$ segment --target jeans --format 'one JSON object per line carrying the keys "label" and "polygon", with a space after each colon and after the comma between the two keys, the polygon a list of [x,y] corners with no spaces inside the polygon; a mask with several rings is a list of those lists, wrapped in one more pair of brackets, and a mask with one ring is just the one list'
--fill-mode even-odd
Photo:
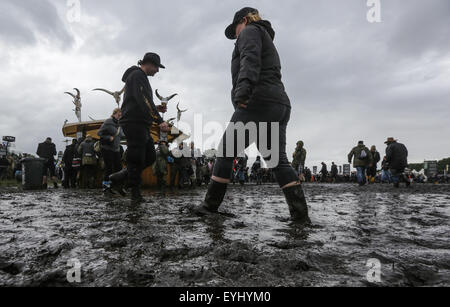
{"label": "jeans", "polygon": [[391,175],[391,179],[392,183],[397,184],[399,183],[402,178],[404,178],[404,169],[399,170],[391,169],[389,171]]}
{"label": "jeans", "polygon": [[132,189],[141,185],[142,178],[141,180],[142,171],[153,164],[156,160],[156,152],[153,139],[150,134],[150,130],[147,125],[133,124],[127,124],[122,127],[127,140],[128,147],[127,152],[127,165],[129,180],[129,185]]}
{"label": "jeans", "polygon": [[[267,141],[265,145],[268,150],[277,150],[279,158],[273,170],[277,179],[279,185],[282,187],[288,184],[299,180],[295,171],[289,163],[286,153],[286,132],[288,123],[290,118],[291,108],[280,104],[272,103],[250,103],[247,109],[241,108],[236,109],[229,123],[242,123],[245,125],[252,122],[256,123],[257,133],[256,138],[246,131],[245,135],[240,135],[240,137],[245,138],[244,143],[246,149],[254,142],[266,161],[272,158],[261,151],[260,142],[265,139],[261,139],[262,132],[267,133]],[[223,157],[218,157],[212,174],[217,177],[227,179],[232,177],[233,159],[242,153],[238,151],[237,145],[238,129],[227,129],[222,139],[219,149],[219,153]],[[273,149],[271,137],[271,123],[279,123],[279,133],[276,137],[278,138],[277,148]],[[230,132],[234,134],[234,144],[227,144],[227,136]],[[263,122],[268,123],[267,127],[267,131],[261,131],[259,124]],[[227,146],[234,146],[231,151]],[[227,155],[228,150],[233,154]]]}
{"label": "jeans", "polygon": [[382,170],[382,174],[381,181],[384,182],[392,183],[392,178],[391,174],[389,170]]}
{"label": "jeans", "polygon": [[357,182],[360,184],[365,184],[366,182],[366,167],[356,167],[357,171]]}

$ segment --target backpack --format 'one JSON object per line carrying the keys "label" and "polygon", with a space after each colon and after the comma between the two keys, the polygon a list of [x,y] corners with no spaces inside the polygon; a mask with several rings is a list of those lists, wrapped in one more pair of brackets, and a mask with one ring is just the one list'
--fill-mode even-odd
{"label": "backpack", "polygon": [[97,154],[101,152],[101,146],[100,141],[96,141],[94,145],[94,150],[96,154],[97,152]]}
{"label": "backpack", "polygon": [[368,158],[368,155],[365,149],[363,149],[360,153],[359,158],[360,160],[364,160]]}

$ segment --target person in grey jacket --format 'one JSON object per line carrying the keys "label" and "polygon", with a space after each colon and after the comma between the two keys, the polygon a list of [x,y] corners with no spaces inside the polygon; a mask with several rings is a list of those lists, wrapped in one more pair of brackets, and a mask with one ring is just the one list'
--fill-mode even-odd
{"label": "person in grey jacket", "polygon": [[[298,177],[288,160],[286,153],[286,132],[291,112],[291,106],[281,78],[281,67],[279,55],[273,41],[276,34],[268,20],[262,20],[257,9],[246,7],[237,12],[231,25],[227,27],[225,34],[228,39],[237,40],[232,58],[232,80],[233,86],[231,98],[235,111],[230,122],[234,124],[255,124],[258,131],[256,137],[245,136],[245,148],[255,142],[258,148],[263,137],[272,135],[272,123],[280,124],[276,140],[266,140],[275,155],[266,154],[263,158],[267,161],[277,154],[279,158],[273,170],[279,184],[285,195],[292,219],[300,223],[309,223],[308,209],[304,193]],[[228,134],[234,134],[243,138],[245,133],[239,135],[240,130],[236,128],[231,131],[227,130],[221,142],[219,155],[214,168],[213,173],[204,202],[193,210],[197,215],[205,215],[217,212],[224,198],[231,177],[234,158],[239,156],[241,148],[237,148],[237,137],[233,138],[235,143],[227,144]],[[266,123],[267,130],[260,129],[260,123]]]}
{"label": "person in grey jacket", "polygon": [[[111,189],[111,183],[109,178],[111,174],[118,172],[122,169],[122,164],[121,162],[122,158],[120,150],[120,142],[125,136],[119,124],[119,121],[122,115],[121,109],[117,108],[113,112],[112,116],[105,121],[98,132],[100,139],[101,152],[105,165],[103,187],[105,193],[113,193]],[[119,193],[124,194],[123,190],[120,188]]]}

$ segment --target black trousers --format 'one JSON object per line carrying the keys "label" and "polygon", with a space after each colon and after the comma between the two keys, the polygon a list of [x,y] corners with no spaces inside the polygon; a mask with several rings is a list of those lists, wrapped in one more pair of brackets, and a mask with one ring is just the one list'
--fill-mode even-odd
{"label": "black trousers", "polygon": [[121,156],[120,152],[116,152],[109,150],[102,149],[102,156],[105,164],[104,177],[104,181],[109,181],[109,176],[114,173],[119,172],[122,168],[121,160]]}
{"label": "black trousers", "polygon": [[[241,130],[228,128],[223,137],[219,149],[219,153],[223,156],[218,158],[214,167],[213,175],[220,178],[231,178],[234,158],[241,154],[240,149],[243,149],[238,147],[238,137],[242,138],[245,137],[245,148],[248,148],[251,144],[255,143],[266,161],[276,158],[261,151],[263,149],[272,150],[278,152],[278,159],[275,163],[273,170],[279,185],[282,187],[288,184],[299,180],[297,174],[290,164],[286,154],[286,132],[288,123],[290,119],[291,108],[284,105],[273,103],[250,103],[247,109],[237,108],[231,118],[230,123],[241,123],[245,125],[252,122],[256,124],[257,131],[257,135],[250,135],[247,130],[244,136]],[[272,128],[271,123],[279,123],[279,130],[275,137],[279,140],[272,140]],[[234,133],[234,144],[227,144],[227,134]],[[266,128],[261,129],[260,123],[267,123]],[[261,148],[263,140],[267,140],[265,146]],[[232,151],[228,146],[233,146]],[[267,137],[263,138],[264,133]]]}
{"label": "black trousers", "polygon": [[64,179],[63,186],[66,188],[70,188],[68,187],[75,188],[76,186],[77,172],[78,170],[70,166],[66,166],[64,169]]}
{"label": "black trousers", "polygon": [[127,156],[127,166],[129,174],[129,183],[130,187],[139,187],[141,183],[142,179],[141,180],[142,171],[153,164],[156,160],[156,152],[154,142],[150,134],[149,128],[147,125],[135,124],[127,124],[122,127],[128,143]]}

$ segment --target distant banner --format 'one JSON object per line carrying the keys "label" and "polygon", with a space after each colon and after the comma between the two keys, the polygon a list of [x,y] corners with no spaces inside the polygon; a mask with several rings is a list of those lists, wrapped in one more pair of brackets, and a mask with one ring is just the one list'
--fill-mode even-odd
{"label": "distant banner", "polygon": [[11,136],[3,136],[3,141],[6,142],[14,143],[16,140],[16,138]]}
{"label": "distant banner", "polygon": [[343,167],[343,175],[345,176],[349,176],[351,173],[351,165],[349,164],[344,164]]}

